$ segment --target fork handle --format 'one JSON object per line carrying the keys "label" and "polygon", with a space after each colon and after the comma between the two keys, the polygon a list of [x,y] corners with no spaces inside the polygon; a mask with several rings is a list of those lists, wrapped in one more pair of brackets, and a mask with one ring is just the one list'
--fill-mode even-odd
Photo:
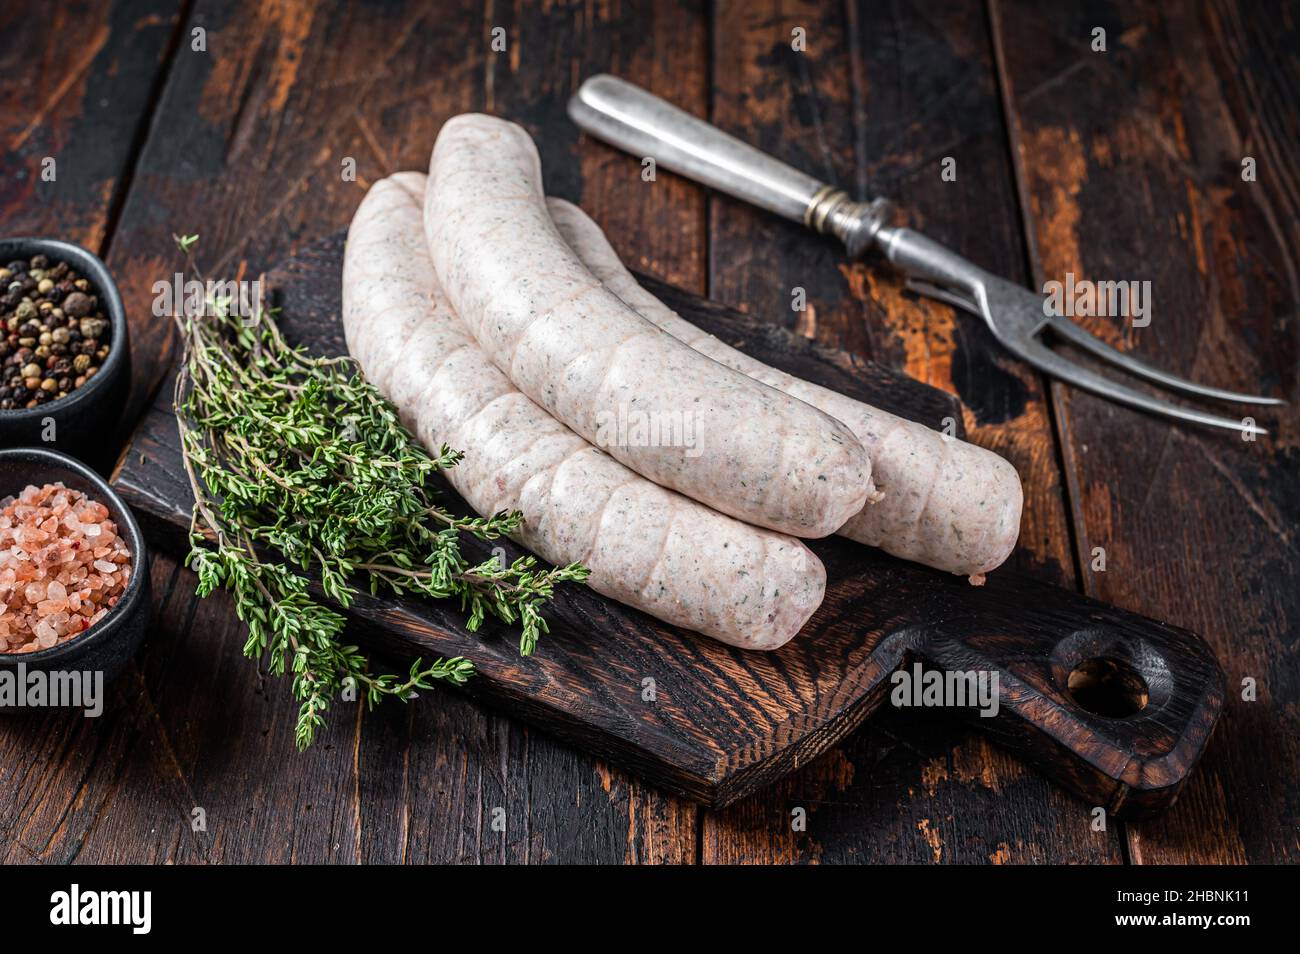
{"label": "fork handle", "polygon": [[573,121],[586,132],[635,156],[652,158],[657,164],[712,188],[842,240],[854,258],[868,250],[891,208],[885,199],[857,203],[843,192],[766,154],[639,87],[611,75],[601,74],[587,79],[569,101],[568,112]]}

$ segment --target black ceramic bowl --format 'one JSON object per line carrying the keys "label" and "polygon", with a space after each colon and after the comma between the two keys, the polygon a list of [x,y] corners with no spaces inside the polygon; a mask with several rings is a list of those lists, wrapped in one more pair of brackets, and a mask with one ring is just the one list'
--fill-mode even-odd
{"label": "black ceramic bowl", "polygon": [[40,238],[0,238],[0,266],[19,259],[26,260],[39,254],[64,262],[89,281],[111,325],[110,352],[103,366],[88,382],[65,397],[31,409],[0,410],[0,448],[23,446],[45,446],[80,457],[104,458],[96,449],[113,434],[125,400],[130,378],[130,352],[126,319],[118,289],[103,262],[93,253],[72,243]]}
{"label": "black ceramic bowl", "polygon": [[60,482],[105,505],[132,553],[132,572],[125,591],[118,602],[100,622],[75,638],[47,649],[26,653],[0,653],[0,669],[16,670],[19,663],[24,664],[27,672],[46,670],[102,672],[105,683],[116,677],[139,648],[150,622],[152,610],[148,553],[137,522],[129,509],[104,480],[86,465],[61,453],[36,448],[0,449],[0,499],[20,493],[25,486]]}

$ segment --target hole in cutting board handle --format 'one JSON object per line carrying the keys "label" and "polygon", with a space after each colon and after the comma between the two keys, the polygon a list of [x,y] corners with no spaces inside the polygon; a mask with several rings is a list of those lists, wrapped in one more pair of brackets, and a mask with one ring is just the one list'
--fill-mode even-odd
{"label": "hole in cutting board handle", "polygon": [[1052,667],[1057,688],[1069,702],[1092,715],[1107,719],[1123,719],[1139,716],[1156,716],[1170,700],[1175,680],[1164,653],[1151,641],[1141,635],[1110,626],[1097,626],[1075,631],[1060,641],[1052,653]]}
{"label": "hole in cutting board handle", "polygon": [[1067,676],[1067,688],[1071,698],[1077,705],[1097,715],[1110,718],[1125,718],[1136,714],[1146,707],[1150,698],[1150,690],[1144,678],[1133,666],[1124,660],[1105,656],[1094,656],[1079,662]]}

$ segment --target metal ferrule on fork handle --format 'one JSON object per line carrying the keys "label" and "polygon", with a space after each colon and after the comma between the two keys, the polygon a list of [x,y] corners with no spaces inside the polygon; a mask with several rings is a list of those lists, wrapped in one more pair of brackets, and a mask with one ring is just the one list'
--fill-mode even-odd
{"label": "metal ferrule on fork handle", "polygon": [[875,241],[878,231],[886,225],[893,214],[894,206],[888,199],[879,198],[865,202],[855,202],[841,189],[827,185],[816,192],[804,212],[803,223],[818,233],[831,235],[841,240],[855,259],[864,255]]}

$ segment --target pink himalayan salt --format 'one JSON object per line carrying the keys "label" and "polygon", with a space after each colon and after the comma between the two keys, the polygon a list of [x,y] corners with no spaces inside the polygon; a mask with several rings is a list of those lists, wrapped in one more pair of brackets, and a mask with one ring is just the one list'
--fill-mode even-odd
{"label": "pink himalayan salt", "polygon": [[125,590],[131,571],[131,554],[105,506],[60,483],[26,487],[19,496],[0,499],[0,652],[22,653],[48,648],[74,638],[103,619]]}

